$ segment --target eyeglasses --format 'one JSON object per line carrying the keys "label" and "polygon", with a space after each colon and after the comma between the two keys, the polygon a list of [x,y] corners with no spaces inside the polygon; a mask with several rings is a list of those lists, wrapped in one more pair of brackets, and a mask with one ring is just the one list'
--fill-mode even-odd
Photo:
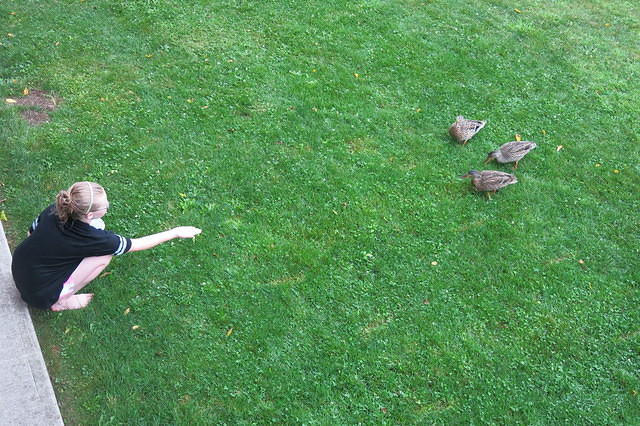
{"label": "eyeglasses", "polygon": [[110,208],[110,204],[108,202],[107,205],[105,207],[93,210],[91,210],[95,212],[97,211],[108,210]]}

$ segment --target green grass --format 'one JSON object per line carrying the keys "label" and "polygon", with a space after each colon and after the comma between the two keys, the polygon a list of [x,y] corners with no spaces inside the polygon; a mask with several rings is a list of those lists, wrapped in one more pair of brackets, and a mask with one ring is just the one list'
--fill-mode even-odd
{"label": "green grass", "polygon": [[[0,106],[0,206],[10,220],[4,224],[14,248],[32,219],[60,190],[76,180],[92,179],[107,187],[112,207],[106,219],[109,228],[126,236],[139,236],[184,223],[205,229],[195,242],[181,240],[114,260],[107,275],[89,287],[97,296],[87,310],[59,314],[34,312],[35,323],[65,419],[70,424],[520,424],[633,424],[640,416],[640,279],[638,99],[640,11],[634,1],[531,1],[521,4],[504,1],[281,1],[59,0],[5,0],[0,5],[0,98],[18,97],[26,86],[50,91],[65,99],[48,124],[29,129],[11,105]],[[519,164],[518,182],[488,200],[457,177],[482,164],[487,152],[514,138],[516,132],[540,146]],[[452,142],[446,130],[458,113],[489,123],[466,147]],[[490,167],[510,171],[508,164]]]}

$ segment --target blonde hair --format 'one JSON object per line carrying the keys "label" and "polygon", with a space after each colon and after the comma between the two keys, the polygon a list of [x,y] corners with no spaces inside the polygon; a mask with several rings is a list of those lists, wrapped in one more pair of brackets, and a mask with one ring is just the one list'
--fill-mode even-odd
{"label": "blonde hair", "polygon": [[96,200],[100,199],[104,196],[105,192],[104,188],[100,185],[93,182],[84,181],[82,182],[77,182],[72,185],[66,190],[61,190],[56,197],[55,210],[55,214],[61,222],[66,222],[70,219],[76,220],[94,210]]}

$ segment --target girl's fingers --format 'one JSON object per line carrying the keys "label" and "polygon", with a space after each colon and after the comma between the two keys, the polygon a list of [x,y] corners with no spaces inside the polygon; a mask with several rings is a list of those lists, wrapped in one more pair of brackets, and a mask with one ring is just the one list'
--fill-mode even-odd
{"label": "girl's fingers", "polygon": [[190,226],[186,226],[184,227],[180,227],[176,228],[178,238],[192,238],[201,233],[202,231],[201,229]]}

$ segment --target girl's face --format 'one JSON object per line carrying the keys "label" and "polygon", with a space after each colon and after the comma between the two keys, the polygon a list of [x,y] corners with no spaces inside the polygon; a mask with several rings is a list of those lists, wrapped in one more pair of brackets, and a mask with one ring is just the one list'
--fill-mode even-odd
{"label": "girl's face", "polygon": [[103,196],[95,200],[94,205],[95,206],[92,211],[87,214],[87,216],[91,215],[90,220],[99,219],[103,217],[107,212],[109,208],[109,202],[105,193]]}

